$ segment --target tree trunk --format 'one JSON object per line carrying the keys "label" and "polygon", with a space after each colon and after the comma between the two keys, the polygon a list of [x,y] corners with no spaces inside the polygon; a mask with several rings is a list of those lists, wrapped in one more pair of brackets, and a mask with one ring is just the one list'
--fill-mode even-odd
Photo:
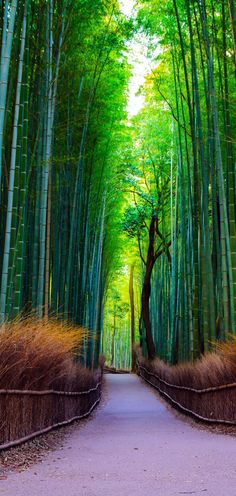
{"label": "tree trunk", "polygon": [[146,342],[148,354],[148,359],[153,359],[155,356],[155,347],[153,338],[152,333],[150,315],[149,303],[151,292],[151,278],[152,268],[147,268],[145,276],[142,290],[141,303],[141,325],[143,321],[145,327],[146,333]]}
{"label": "tree trunk", "polygon": [[155,356],[155,347],[152,332],[151,326],[150,315],[149,303],[151,292],[151,279],[152,271],[155,261],[155,255],[154,250],[156,227],[157,223],[157,219],[155,215],[153,215],[150,225],[149,232],[149,243],[147,257],[146,267],[146,271],[143,284],[141,300],[141,306],[140,329],[140,334],[142,334],[142,323],[144,324],[146,333],[146,342],[148,354],[148,358],[153,359]]}
{"label": "tree trunk", "polygon": [[135,264],[132,264],[130,270],[129,290],[130,302],[130,307],[131,321],[130,325],[131,329],[131,348],[132,362],[131,367],[132,365],[132,371],[135,371],[135,355],[134,351],[135,337],[135,318],[134,297],[134,268]]}
{"label": "tree trunk", "polygon": [[115,367],[115,342],[116,326],[116,308],[114,308],[114,322],[112,338],[111,356],[111,366],[114,367]]}

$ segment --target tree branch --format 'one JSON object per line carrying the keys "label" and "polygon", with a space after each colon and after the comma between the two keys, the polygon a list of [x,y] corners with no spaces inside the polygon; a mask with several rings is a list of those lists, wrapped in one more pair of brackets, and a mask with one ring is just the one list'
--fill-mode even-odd
{"label": "tree branch", "polygon": [[[171,245],[171,241],[169,241],[163,248],[157,251],[156,252],[154,256],[154,261],[156,261],[166,250],[170,251],[168,249]],[[169,260],[168,254],[167,252],[167,256]],[[170,256],[170,253],[169,254]]]}
{"label": "tree branch", "polygon": [[[159,237],[165,245],[166,251],[167,256],[170,264],[172,263],[172,258],[170,253],[169,248],[165,241],[165,239],[163,235],[160,231],[158,226],[158,222],[156,225],[156,232]],[[171,242],[170,243],[171,245]],[[158,249],[159,251],[159,248]]]}
{"label": "tree branch", "polygon": [[138,239],[138,244],[140,257],[145,266],[147,265],[147,263],[144,258],[142,252],[140,240],[140,236],[139,233],[137,237]]}

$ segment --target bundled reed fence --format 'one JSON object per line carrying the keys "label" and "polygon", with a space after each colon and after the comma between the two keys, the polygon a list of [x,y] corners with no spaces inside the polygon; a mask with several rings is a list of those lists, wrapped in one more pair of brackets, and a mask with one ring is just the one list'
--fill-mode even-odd
{"label": "bundled reed fence", "polygon": [[195,365],[189,364],[173,366],[169,366],[157,359],[151,362],[137,354],[137,372],[144,380],[156,389],[175,407],[196,418],[206,422],[236,425],[236,367],[234,361],[231,361],[225,354],[221,355],[216,354],[208,355],[199,360]]}
{"label": "bundled reed fence", "polygon": [[0,390],[0,449],[5,449],[19,444],[39,435],[47,432],[54,428],[68,424],[75,420],[81,419],[89,415],[99,402],[101,397],[101,373],[98,373],[96,385],[88,390],[79,392],[72,392],[48,390],[43,391],[17,390]]}
{"label": "bundled reed fence", "polygon": [[12,447],[55,428],[85,417],[89,415],[98,403],[101,397],[102,363],[101,368],[93,372],[79,365],[75,359],[86,335],[86,331],[55,320],[42,321],[29,316],[27,319],[19,319],[13,322],[5,324],[0,328],[0,449]]}

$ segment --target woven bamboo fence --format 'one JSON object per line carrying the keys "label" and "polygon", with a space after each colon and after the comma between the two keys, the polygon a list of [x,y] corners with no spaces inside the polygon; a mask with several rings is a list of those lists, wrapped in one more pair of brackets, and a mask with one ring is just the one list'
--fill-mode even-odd
{"label": "woven bamboo fence", "polygon": [[0,390],[0,449],[5,449],[15,446],[31,439],[41,434],[48,432],[54,428],[65,425],[88,416],[100,401],[101,395],[101,374],[99,374],[96,385],[85,391],[75,392],[69,392],[50,390],[43,391],[19,390]]}
{"label": "woven bamboo fence", "polygon": [[232,425],[236,425],[236,383],[228,384],[215,387],[211,387],[204,389],[197,389],[173,384],[166,381],[151,370],[137,361],[137,372],[144,380],[160,392],[173,406],[198,419],[206,422],[227,424]]}

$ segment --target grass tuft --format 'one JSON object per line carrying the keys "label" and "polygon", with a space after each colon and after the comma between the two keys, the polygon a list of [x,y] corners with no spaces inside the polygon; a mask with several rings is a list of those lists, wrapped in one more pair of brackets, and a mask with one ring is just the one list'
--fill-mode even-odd
{"label": "grass tuft", "polygon": [[236,382],[236,336],[231,336],[229,342],[225,343],[218,343],[215,345],[216,351],[212,353],[207,353],[193,363],[184,363],[173,366],[167,364],[158,358],[150,361],[142,357],[139,349],[136,349],[136,353],[143,364],[145,364],[161,378],[176,385],[190,387],[198,389],[202,389],[224,385]]}
{"label": "grass tuft", "polygon": [[85,389],[93,383],[93,373],[77,364],[74,359],[76,353],[78,354],[87,331],[82,328],[76,328],[68,323],[60,322],[54,319],[44,320],[40,320],[34,317],[27,317],[26,319],[20,318],[12,322],[6,323],[0,328],[0,389],[27,389],[34,390],[53,389],[73,391]]}
{"label": "grass tuft", "polygon": [[[180,386],[192,388],[194,390],[202,390],[236,383],[236,337],[232,336],[227,343],[220,343],[215,344],[215,352],[206,354],[194,363],[187,363],[170,366],[157,358],[151,361],[141,356],[141,350],[137,348],[136,353],[140,363],[149,371],[155,374],[151,379],[153,385],[169,398],[189,412],[203,418],[208,421],[229,422],[236,424],[236,413],[235,409],[236,395],[236,388],[234,387],[212,390],[202,393],[182,389],[176,389],[165,383]],[[150,380],[150,376],[144,370],[144,378]],[[166,382],[159,381],[158,377]]]}

